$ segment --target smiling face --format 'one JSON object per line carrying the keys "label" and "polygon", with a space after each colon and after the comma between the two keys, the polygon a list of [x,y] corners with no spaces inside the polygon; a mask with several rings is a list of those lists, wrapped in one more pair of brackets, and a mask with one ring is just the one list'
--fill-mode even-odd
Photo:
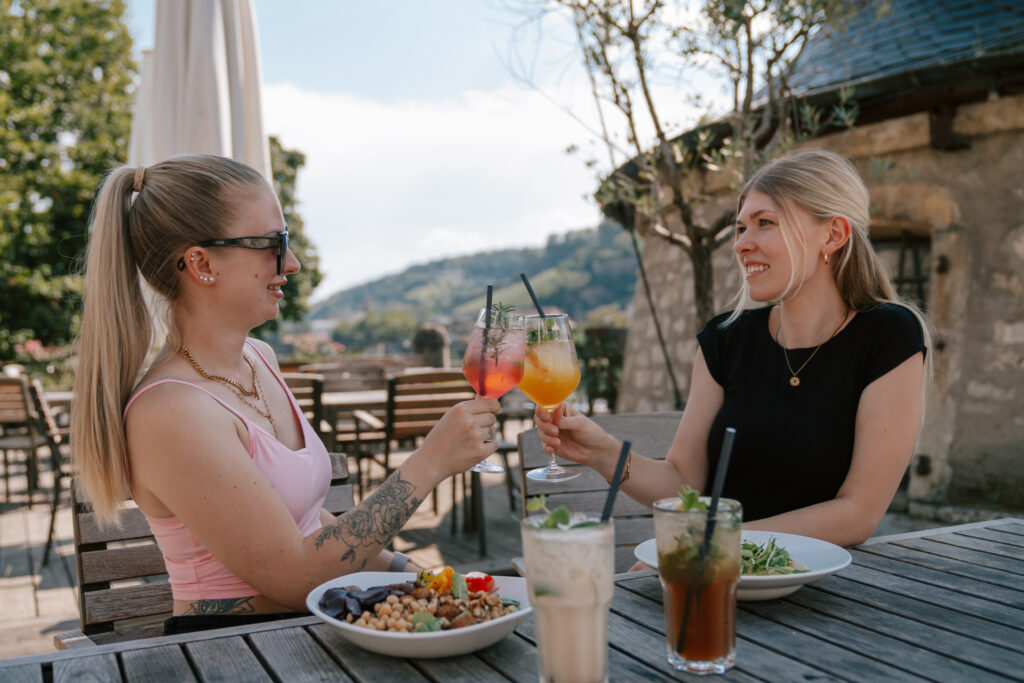
{"label": "smiling face", "polygon": [[778,206],[763,192],[751,190],[743,200],[737,217],[734,249],[744,270],[746,288],[751,299],[760,302],[778,301],[795,295],[818,271],[822,250],[827,233],[824,225],[816,221],[807,211],[792,203],[787,206]]}
{"label": "smiling face", "polygon": [[[220,280],[229,298],[247,318],[251,317],[255,326],[276,316],[283,295],[281,288],[287,281],[287,276],[300,270],[300,264],[290,249],[286,253],[281,275],[277,275],[277,249],[258,250],[233,247],[213,247],[222,266]],[[240,191],[235,201],[237,206],[235,218],[226,228],[226,237],[272,237],[286,229],[280,206],[275,195],[268,185],[264,184]]]}

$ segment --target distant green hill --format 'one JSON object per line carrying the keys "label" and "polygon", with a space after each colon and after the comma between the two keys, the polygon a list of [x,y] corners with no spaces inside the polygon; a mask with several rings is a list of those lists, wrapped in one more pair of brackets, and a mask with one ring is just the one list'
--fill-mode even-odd
{"label": "distant green hill", "polygon": [[404,309],[414,314],[419,321],[438,320],[470,320],[484,303],[487,283],[495,286],[494,300],[532,311],[532,304],[518,274],[525,272],[543,306],[561,309],[580,322],[595,308],[612,305],[623,311],[632,299],[636,276],[636,263],[628,234],[616,225],[605,223],[596,228],[578,230],[550,237],[545,247],[495,250],[440,260],[411,267],[400,273],[339,292],[313,306],[309,319],[350,319],[370,310]]}

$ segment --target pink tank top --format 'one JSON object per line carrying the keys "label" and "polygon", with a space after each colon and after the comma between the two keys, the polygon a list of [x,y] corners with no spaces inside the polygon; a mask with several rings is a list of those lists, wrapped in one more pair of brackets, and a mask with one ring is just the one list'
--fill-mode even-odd
{"label": "pink tank top", "polygon": [[[244,423],[249,435],[249,455],[285,503],[304,538],[321,527],[319,515],[329,488],[331,473],[330,461],[326,448],[304,416],[287,386],[255,346],[245,342],[272,372],[286,392],[301,425],[305,446],[301,450],[292,451],[259,425],[251,421],[204,388],[186,381],[170,379],[156,381],[138,390],[126,404],[124,416],[141,393],[161,384],[172,383],[195,387],[210,396]],[[247,597],[258,595],[259,591],[244,582],[213,556],[177,517],[158,518],[145,515],[164,558],[174,599],[185,601]]]}

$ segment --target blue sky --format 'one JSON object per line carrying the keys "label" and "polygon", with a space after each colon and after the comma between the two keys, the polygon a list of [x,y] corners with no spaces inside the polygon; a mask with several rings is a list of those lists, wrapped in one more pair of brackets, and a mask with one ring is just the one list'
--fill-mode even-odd
{"label": "blue sky", "polygon": [[[267,131],[306,155],[307,164],[299,176],[298,197],[308,233],[318,247],[324,279],[313,299],[437,258],[493,248],[541,245],[549,235],[596,224],[600,214],[590,198],[598,180],[580,156],[567,155],[564,149],[573,144],[597,154],[590,132],[562,110],[567,107],[584,120],[594,119],[589,88],[565,28],[549,23],[533,73],[534,89],[516,80],[505,64],[515,48],[529,55],[532,43],[513,40],[513,26],[522,20],[506,0],[255,0],[263,71],[264,114]],[[128,22],[139,49],[152,46],[155,0],[128,0]]]}

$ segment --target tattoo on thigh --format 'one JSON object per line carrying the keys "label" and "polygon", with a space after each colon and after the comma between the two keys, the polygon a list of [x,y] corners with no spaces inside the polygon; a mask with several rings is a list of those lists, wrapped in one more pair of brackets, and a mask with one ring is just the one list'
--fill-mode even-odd
{"label": "tattoo on thigh", "polygon": [[342,562],[355,560],[356,549],[387,544],[423,501],[413,496],[414,486],[409,482],[402,479],[401,470],[397,470],[363,503],[341,516],[335,523],[325,526],[320,530],[315,542],[316,549],[320,549],[328,540],[340,540],[350,547],[341,558]]}
{"label": "tattoo on thigh", "polygon": [[221,599],[209,599],[192,601],[183,615],[211,615],[244,614],[253,613],[255,610],[251,602],[251,597],[243,598]]}

